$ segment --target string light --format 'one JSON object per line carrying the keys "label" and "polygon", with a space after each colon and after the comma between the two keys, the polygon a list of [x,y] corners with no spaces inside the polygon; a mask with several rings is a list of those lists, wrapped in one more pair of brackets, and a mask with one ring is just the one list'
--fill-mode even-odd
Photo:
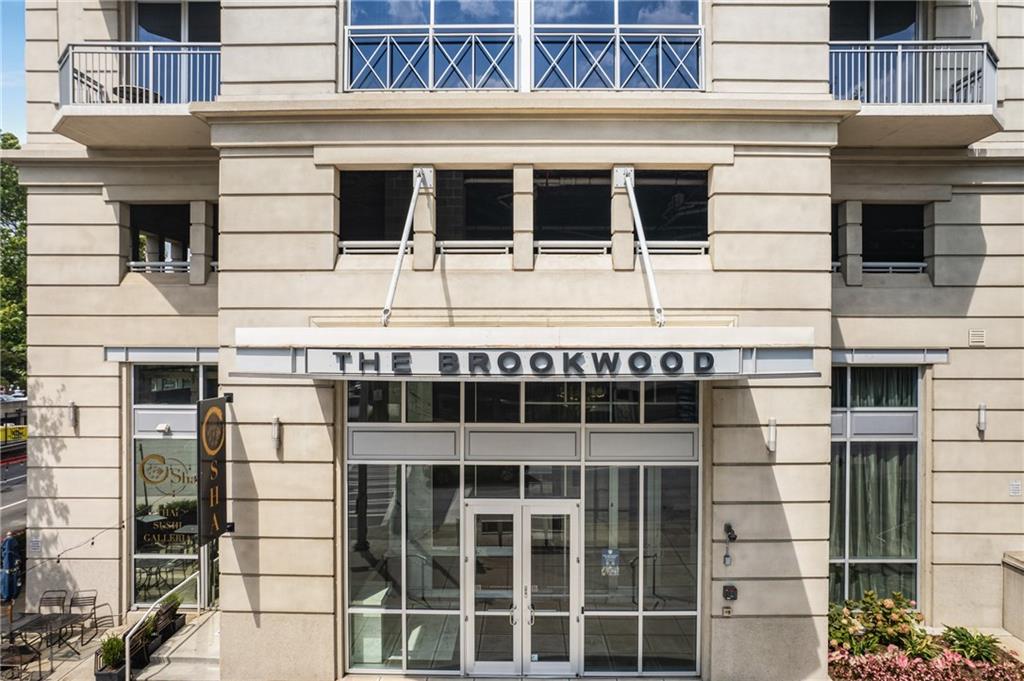
{"label": "string light", "polygon": [[125,524],[122,520],[118,525],[105,528],[80,543],[59,552],[54,558],[40,559],[35,560],[33,564],[25,570],[25,575],[33,570],[52,562],[60,565],[61,559],[64,555],[85,545],[95,546],[95,539],[110,531],[124,529]]}

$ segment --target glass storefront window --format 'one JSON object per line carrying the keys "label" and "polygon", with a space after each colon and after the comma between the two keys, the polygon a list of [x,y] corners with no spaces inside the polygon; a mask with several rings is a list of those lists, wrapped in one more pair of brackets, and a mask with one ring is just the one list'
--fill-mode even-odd
{"label": "glass storefront window", "polygon": [[402,665],[402,614],[366,613],[352,613],[350,617],[350,668],[355,669],[400,669]]}
{"label": "glass storefront window", "polygon": [[208,399],[218,396],[218,368],[215,366],[202,366],[203,376],[203,399]]}
{"label": "glass storefront window", "polygon": [[401,393],[402,383],[393,381],[348,381],[348,421],[353,422],[401,422]]}
{"label": "glass storefront window", "polygon": [[199,367],[195,365],[136,365],[134,383],[134,405],[158,405],[195,404],[199,398]]}
{"label": "glass storefront window", "polygon": [[912,408],[917,406],[917,384],[918,372],[916,367],[854,367],[851,371],[851,406],[856,408],[889,407],[901,407]]}
{"label": "glass storefront window", "polygon": [[612,672],[617,671],[634,673],[638,671],[638,620],[636,616],[598,616],[588,615],[585,619],[584,650],[584,669],[589,672]]}
{"label": "glass storefront window", "polygon": [[643,621],[644,632],[643,639],[643,672],[669,672],[692,671],[696,669],[696,616],[644,616]]}
{"label": "glass storefront window", "polygon": [[350,605],[386,608],[400,608],[402,600],[401,484],[401,467],[397,465],[348,465],[348,584]]}
{"label": "glass storefront window", "polygon": [[409,465],[406,474],[406,553],[407,607],[440,610],[458,610],[460,602],[459,589],[460,552],[459,531],[459,467],[455,465]]}
{"label": "glass storefront window", "polygon": [[637,564],[639,560],[639,469],[635,467],[587,467],[585,474],[584,543],[584,605],[587,611],[637,611]]}
{"label": "glass storefront window", "polygon": [[640,423],[640,383],[633,381],[625,382],[586,382],[586,423]]}
{"label": "glass storefront window", "polygon": [[644,526],[644,610],[690,611],[696,609],[698,585],[697,562],[698,510],[697,467],[646,467],[645,472]]}
{"label": "glass storefront window", "polygon": [[525,494],[526,498],[579,498],[580,492],[580,471],[579,466],[547,466],[527,465],[524,472]]}
{"label": "glass storefront window", "polygon": [[649,423],[697,423],[698,413],[697,383],[690,381],[654,381],[645,383],[644,414],[644,422]]}
{"label": "glass storefront window", "polygon": [[460,669],[460,615],[448,615],[421,614],[408,614],[406,623],[408,635],[407,644],[408,669],[430,671],[456,671]]}
{"label": "glass storefront window", "polygon": [[173,439],[136,439],[134,456],[135,524],[135,554],[195,554],[198,522],[197,509],[197,453],[195,440]]}
{"label": "glass storefront window", "polygon": [[465,422],[470,423],[518,423],[520,419],[520,385],[516,383],[503,383],[499,382],[481,383],[470,382],[465,384]]}
{"label": "glass storefront window", "polygon": [[[831,448],[829,591],[831,603],[840,603],[848,599],[859,599],[868,588],[885,597],[897,590],[910,599],[917,598],[919,495],[918,489],[919,465],[918,454],[920,421],[918,392],[919,368],[912,366],[864,367],[854,366],[833,368],[833,414],[843,419],[844,429],[835,433]],[[874,428],[876,422],[895,424],[888,430],[859,431],[859,424],[867,423]],[[840,403],[836,398],[844,385],[849,399]],[[864,433],[887,432],[884,439]]]}
{"label": "glass storefront window", "polygon": [[406,422],[413,423],[458,423],[459,417],[460,385],[455,382],[408,382],[406,386]]}
{"label": "glass storefront window", "polygon": [[580,412],[581,390],[580,383],[560,382],[526,382],[525,387],[525,423],[580,423]]}
{"label": "glass storefront window", "polygon": [[[199,561],[194,558],[136,558],[134,560],[134,601],[139,604],[153,603],[194,573],[199,570]],[[178,593],[182,596],[184,605],[193,605],[197,603],[196,586],[194,580],[191,585],[183,587]]]}
{"label": "glass storefront window", "polygon": [[520,498],[520,465],[479,465],[479,466],[465,466],[465,494],[467,498]]}

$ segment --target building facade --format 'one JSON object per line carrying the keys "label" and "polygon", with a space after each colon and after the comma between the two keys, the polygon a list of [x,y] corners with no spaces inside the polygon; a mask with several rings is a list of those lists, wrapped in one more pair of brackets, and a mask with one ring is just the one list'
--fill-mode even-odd
{"label": "building facade", "polygon": [[[193,575],[187,600],[220,609],[221,679],[325,679],[355,674],[694,676],[708,679],[825,678],[828,605],[873,589],[912,595],[928,623],[1002,627],[1004,552],[1024,550],[1024,9],[1014,0],[932,2],[705,0],[485,0],[27,1],[28,144],[12,158],[29,192],[29,602],[47,588],[95,589],[116,617],[127,616]],[[198,547],[196,401],[226,393],[228,534]]]}

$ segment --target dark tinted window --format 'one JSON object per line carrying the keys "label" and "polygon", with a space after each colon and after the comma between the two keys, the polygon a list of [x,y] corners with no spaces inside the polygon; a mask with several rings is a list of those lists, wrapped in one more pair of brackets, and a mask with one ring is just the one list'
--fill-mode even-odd
{"label": "dark tinted window", "polygon": [[132,243],[132,259],[139,261],[146,260],[147,249],[160,255],[155,259],[163,260],[167,254],[168,243],[180,244],[182,253],[179,259],[185,260],[185,249],[189,247],[190,225],[190,212],[188,204],[139,204],[130,206],[130,228]]}
{"label": "dark tinted window", "polygon": [[189,2],[188,7],[188,42],[210,42],[215,43],[220,42],[220,2]]}
{"label": "dark tinted window", "polygon": [[401,383],[392,381],[349,381],[348,386],[348,421],[353,422],[399,422],[401,418],[400,410],[401,402]]}
{"label": "dark tinted window", "polygon": [[924,219],[924,205],[872,204],[864,204],[862,232],[863,236],[863,259],[865,263],[890,262],[922,262],[924,258],[923,225]]}
{"label": "dark tinted window", "polygon": [[471,170],[446,170],[436,172],[436,208],[437,238],[441,240],[510,240],[512,236],[513,211],[512,204],[512,170],[491,171]]}
{"label": "dark tinted window", "polygon": [[363,241],[385,240],[400,241],[412,194],[412,171],[341,171],[340,176],[340,236],[342,240]]}
{"label": "dark tinted window", "polygon": [[520,467],[516,465],[466,465],[465,470],[465,496],[469,498],[520,498]]}
{"label": "dark tinted window", "polygon": [[525,423],[578,423],[580,419],[580,403],[581,387],[580,383],[560,382],[528,382],[525,386]]}
{"label": "dark tinted window", "polygon": [[831,204],[831,256],[832,262],[839,262],[839,204]]}
{"label": "dark tinted window", "polygon": [[857,0],[833,0],[830,4],[830,39],[836,41],[868,40],[870,38],[869,25],[870,18],[869,2]]}
{"label": "dark tinted window", "polygon": [[635,193],[646,237],[653,241],[664,240],[703,241],[707,239],[707,208],[708,198],[707,173],[690,171],[665,172],[637,171],[635,177]]}
{"label": "dark tinted window", "polygon": [[681,381],[653,381],[645,384],[644,422],[649,423],[669,422],[678,423],[696,423],[698,418],[697,409],[697,383]]}
{"label": "dark tinted window", "polygon": [[193,404],[199,400],[199,368],[195,365],[137,365],[135,369],[134,400],[135,405],[152,404]]}
{"label": "dark tinted window", "polygon": [[143,42],[182,42],[181,27],[181,5],[177,3],[160,3],[140,2],[136,4],[137,10],[137,26],[136,39]]}
{"label": "dark tinted window", "polygon": [[485,383],[465,383],[465,421],[469,423],[518,423],[520,419],[520,385],[516,383],[483,382]]}
{"label": "dark tinted window", "polygon": [[918,2],[911,0],[887,0],[883,2],[875,2],[875,40],[892,41],[900,41],[913,40],[917,38],[917,22]]}
{"label": "dark tinted window", "polygon": [[212,398],[218,396],[218,367],[213,365],[203,367],[204,382],[203,399]]}
{"label": "dark tinted window", "polygon": [[627,382],[586,382],[586,422],[591,423],[639,423],[640,389],[640,382],[625,381]]}
{"label": "dark tinted window", "polygon": [[432,422],[459,422],[459,384],[454,382],[408,382],[407,386],[406,403],[406,421],[411,423]]}
{"label": "dark tinted window", "polygon": [[534,170],[534,235],[536,240],[609,240],[611,233],[610,171],[552,171]]}

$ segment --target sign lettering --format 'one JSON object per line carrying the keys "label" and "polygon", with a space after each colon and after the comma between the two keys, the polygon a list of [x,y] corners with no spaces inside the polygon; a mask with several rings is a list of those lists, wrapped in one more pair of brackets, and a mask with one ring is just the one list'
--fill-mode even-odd
{"label": "sign lettering", "polygon": [[225,503],[226,491],[225,484],[226,478],[223,474],[225,467],[225,454],[226,426],[225,422],[226,406],[226,398],[221,397],[199,401],[198,406],[198,444],[199,476],[198,495],[199,519],[198,544],[202,546],[216,539],[224,533],[226,504]]}

